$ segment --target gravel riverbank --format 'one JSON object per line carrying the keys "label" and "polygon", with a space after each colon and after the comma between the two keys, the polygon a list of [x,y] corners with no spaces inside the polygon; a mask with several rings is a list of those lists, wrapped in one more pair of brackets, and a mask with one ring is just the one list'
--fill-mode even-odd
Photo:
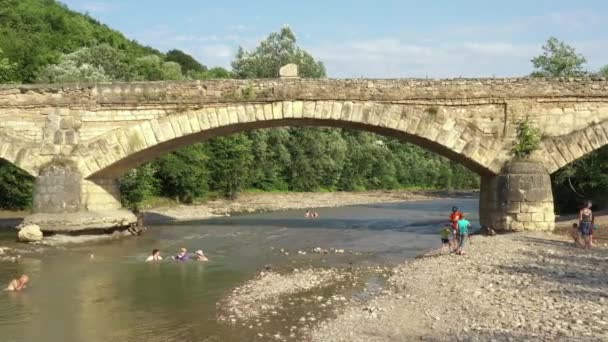
{"label": "gravel riverbank", "polygon": [[400,341],[420,340],[443,341],[521,341],[528,340],[551,341],[608,341],[608,250],[603,248],[587,251],[575,248],[564,238],[553,234],[520,233],[491,237],[475,236],[466,256],[448,255],[431,255],[397,266],[389,280],[388,292],[363,305],[352,305],[338,312],[336,317],[317,326],[305,340],[318,341]]}

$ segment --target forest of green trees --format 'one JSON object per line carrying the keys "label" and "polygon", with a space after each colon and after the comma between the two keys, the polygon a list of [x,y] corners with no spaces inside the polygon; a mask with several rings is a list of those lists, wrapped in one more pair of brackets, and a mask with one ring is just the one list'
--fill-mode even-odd
{"label": "forest of green trees", "polygon": [[[161,196],[187,203],[215,194],[233,198],[242,190],[283,191],[322,191],[412,188],[478,188],[479,177],[460,165],[411,144],[365,132],[325,128],[276,128],[255,130],[211,139],[168,154],[129,172],[121,180],[121,189],[126,206],[135,207],[150,197]],[[239,49],[232,63],[232,69],[209,68],[182,51],[172,50],[164,53],[130,40],[87,15],[74,12],[54,0],[0,0],[0,83],[39,83],[178,80],[219,78],[264,78],[275,77],[280,66],[289,63],[299,64],[301,77],[319,78],[327,76],[324,65],[298,46],[293,32],[287,26],[271,34],[252,51]],[[582,196],[598,197],[608,189],[608,179],[605,172],[608,165],[608,151],[601,150],[566,167],[553,177],[558,204],[569,206]],[[544,47],[544,53],[532,61],[535,69],[532,75],[546,77],[583,75],[585,59],[564,43],[551,37]],[[0,208],[22,209],[31,206],[33,180],[22,171],[0,159]],[[600,73],[608,74],[608,68],[603,68]]]}

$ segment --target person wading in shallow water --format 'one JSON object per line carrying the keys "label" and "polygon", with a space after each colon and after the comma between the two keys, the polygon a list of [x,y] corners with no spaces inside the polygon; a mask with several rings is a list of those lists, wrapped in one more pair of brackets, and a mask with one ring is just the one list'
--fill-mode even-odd
{"label": "person wading in shallow water", "polygon": [[160,252],[159,249],[153,249],[152,253],[146,260],[146,262],[159,261],[163,260],[164,259],[160,256]]}
{"label": "person wading in shallow water", "polygon": [[23,289],[27,287],[27,283],[29,282],[29,278],[28,276],[24,274],[18,279],[14,279],[10,281],[5,291],[20,291]]}
{"label": "person wading in shallow water", "polygon": [[592,244],[591,238],[593,229],[594,218],[593,213],[591,209],[592,205],[591,201],[586,201],[584,207],[579,212],[579,227],[582,237],[584,244],[584,248],[591,248]]}

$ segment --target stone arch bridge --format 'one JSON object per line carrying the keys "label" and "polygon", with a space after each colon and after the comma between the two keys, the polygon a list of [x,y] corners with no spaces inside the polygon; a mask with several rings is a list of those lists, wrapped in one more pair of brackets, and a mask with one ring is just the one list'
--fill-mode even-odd
{"label": "stone arch bridge", "polygon": [[[36,178],[33,213],[25,220],[37,223],[46,231],[71,231],[91,229],[105,229],[128,224],[135,219],[131,213],[121,208],[117,180],[126,171],[169,151],[216,136],[258,128],[294,125],[343,127],[364,130],[395,137],[415,144],[463,164],[481,176],[480,217],[482,224],[501,230],[548,230],[554,227],[553,201],[549,175],[567,164],[608,143],[608,81],[601,79],[461,79],[439,80],[406,79],[402,80],[332,79],[315,80],[294,78],[282,79],[44,85],[0,85],[0,157],[16,165]],[[543,138],[539,147],[527,161],[516,161],[511,153],[519,123],[526,119],[541,130]]]}

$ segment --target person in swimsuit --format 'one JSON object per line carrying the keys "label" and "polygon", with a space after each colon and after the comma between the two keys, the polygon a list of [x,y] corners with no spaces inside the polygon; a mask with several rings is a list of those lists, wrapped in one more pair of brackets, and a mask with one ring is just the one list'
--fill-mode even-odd
{"label": "person in swimsuit", "polygon": [[591,209],[592,205],[591,201],[585,201],[585,207],[579,211],[579,227],[582,237],[584,244],[584,248],[591,248],[591,237],[593,228],[594,218],[593,213]]}
{"label": "person in swimsuit", "polygon": [[11,280],[8,285],[5,291],[20,291],[23,289],[27,287],[27,283],[29,282],[29,278],[28,276],[24,274],[20,278]]}
{"label": "person in swimsuit", "polygon": [[160,255],[160,253],[159,249],[153,249],[152,253],[146,260],[146,262],[159,261],[160,261],[163,259]]}
{"label": "person in swimsuit", "polygon": [[195,260],[198,261],[208,261],[208,259],[204,254],[202,250],[197,250],[195,253]]}

